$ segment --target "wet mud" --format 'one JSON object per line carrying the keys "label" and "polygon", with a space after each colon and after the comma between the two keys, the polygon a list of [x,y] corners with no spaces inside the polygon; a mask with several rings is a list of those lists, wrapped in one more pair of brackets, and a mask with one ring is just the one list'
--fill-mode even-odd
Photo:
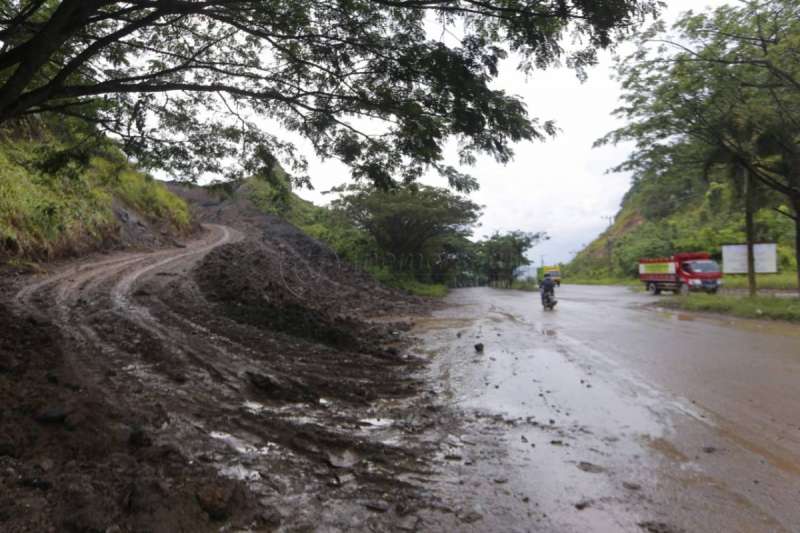
{"label": "wet mud", "polygon": [[436,439],[420,438],[435,426],[421,380],[419,360],[404,353],[409,322],[394,317],[425,313],[427,303],[377,285],[371,278],[339,262],[333,253],[281,220],[227,207],[215,209],[228,224],[207,223],[200,234],[176,247],[147,252],[117,252],[49,266],[47,273],[4,278],[0,321],[0,531],[235,531],[389,529],[417,527],[416,511],[431,500],[422,481],[430,468],[426,458]]}

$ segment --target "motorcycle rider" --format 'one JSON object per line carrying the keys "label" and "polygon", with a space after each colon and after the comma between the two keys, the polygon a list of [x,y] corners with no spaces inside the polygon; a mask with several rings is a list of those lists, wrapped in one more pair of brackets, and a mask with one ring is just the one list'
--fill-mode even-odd
{"label": "motorcycle rider", "polygon": [[543,306],[548,295],[554,300],[555,298],[555,282],[551,278],[549,273],[545,273],[543,279],[539,284],[540,288]]}

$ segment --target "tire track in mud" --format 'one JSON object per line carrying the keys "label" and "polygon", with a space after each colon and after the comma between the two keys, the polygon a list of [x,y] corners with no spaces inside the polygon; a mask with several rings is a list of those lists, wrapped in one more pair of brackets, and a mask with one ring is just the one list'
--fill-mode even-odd
{"label": "tire track in mud", "polygon": [[[13,300],[18,314],[26,313],[53,321],[71,343],[72,363],[81,373],[86,385],[108,383],[108,374],[125,373],[117,381],[126,381],[132,377],[153,386],[166,389],[175,384],[145,363],[141,363],[135,346],[127,348],[120,343],[119,332],[136,328],[148,333],[173,356],[186,351],[170,338],[174,332],[159,324],[146,308],[132,301],[130,297],[137,283],[165,268],[178,266],[187,268],[214,248],[242,238],[240,233],[223,226],[208,225],[204,236],[187,244],[185,248],[171,249],[145,253],[125,253],[120,256],[67,269],[22,288]],[[127,325],[110,332],[103,326],[110,322]],[[205,370],[211,374],[220,372],[205,365]]]}
{"label": "tire track in mud", "polygon": [[[244,481],[253,493],[279,504],[286,501],[309,508],[293,522],[338,522],[337,515],[351,517],[351,511],[340,513],[335,509],[351,506],[341,494],[381,494],[401,487],[389,472],[401,462],[418,472],[415,453],[407,454],[395,444],[383,445],[382,440],[394,440],[387,429],[370,430],[368,422],[359,427],[359,421],[374,415],[369,405],[345,405],[334,399],[335,409],[327,401],[317,404],[261,404],[251,401],[252,388],[246,372],[289,372],[270,350],[290,347],[291,339],[263,345],[259,340],[264,333],[216,315],[187,272],[216,247],[243,239],[242,233],[224,226],[206,225],[207,234],[183,248],[146,253],[125,253],[58,271],[19,289],[13,301],[17,314],[40,317],[57,325],[65,337],[69,361],[83,387],[101,390],[110,403],[132,420],[146,420],[158,442],[176,447],[185,455],[213,465],[221,475]],[[318,508],[314,503],[315,494],[328,489],[332,477],[339,488],[337,471],[340,452],[348,463],[354,457],[365,460],[359,467],[349,466],[345,469],[364,470],[337,495],[332,511]],[[328,359],[322,346],[313,357],[290,361],[293,369],[312,372],[336,367],[336,358]],[[290,246],[279,251],[298,261],[294,277],[305,271],[317,283],[339,284],[324,273],[315,275],[310,263]],[[355,385],[360,374],[347,366],[339,372]],[[370,513],[361,503],[355,502],[357,514]],[[305,341],[297,341],[292,348],[302,350]],[[188,312],[194,304],[200,306],[198,313]],[[182,299],[183,306],[175,306],[174,298]],[[373,487],[364,493],[362,482]],[[322,470],[334,468],[332,473],[322,474]]]}

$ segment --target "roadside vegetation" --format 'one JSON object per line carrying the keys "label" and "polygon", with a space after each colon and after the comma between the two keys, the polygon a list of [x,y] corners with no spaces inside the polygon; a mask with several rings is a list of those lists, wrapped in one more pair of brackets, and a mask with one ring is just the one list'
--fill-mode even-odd
{"label": "roadside vegetation", "polygon": [[692,295],[670,298],[666,298],[659,301],[659,305],[668,308],[688,311],[718,313],[745,318],[766,319],[800,322],[800,298],[792,297],[763,296],[749,297],[742,297],[726,295],[691,294]]}
{"label": "roadside vegetation", "polygon": [[798,290],[798,259],[800,252],[800,158],[800,64],[794,59],[800,51],[800,10],[796,2],[777,0],[768,3],[743,2],[702,13],[685,13],[670,30],[658,24],[640,33],[635,54],[619,60],[616,71],[623,84],[622,104],[615,113],[628,123],[599,140],[598,144],[635,142],[635,149],[628,159],[611,171],[632,172],[634,182],[610,228],[578,254],[564,269],[566,279],[631,279],[637,276],[638,258],[670,256],[678,252],[707,251],[720,260],[722,245],[732,243],[777,242],[778,274],[725,276],[723,289],[749,290],[751,297],[694,295],[669,301],[669,305],[688,309],[730,313],[740,316],[793,319],[797,301],[757,297],[757,289]]}
{"label": "roadside vegetation", "polygon": [[128,164],[120,152],[109,143],[82,155],[81,160],[70,158],[58,161],[58,156],[68,150],[71,139],[54,135],[50,129],[41,124],[34,124],[29,131],[36,135],[31,138],[5,130],[0,137],[0,259],[19,261],[25,259],[46,259],[94,248],[109,239],[113,240],[120,229],[114,210],[116,205],[134,210],[146,219],[166,226],[178,233],[189,230],[190,214],[185,202],[172,194],[160,183]]}
{"label": "roadside vegetation", "polygon": [[325,242],[345,260],[371,274],[382,283],[422,296],[440,297],[446,295],[449,288],[484,285],[511,288],[514,283],[514,273],[521,266],[531,264],[525,254],[548,235],[515,231],[490,234],[477,242],[470,239],[481,213],[481,207],[464,196],[447,189],[413,184],[383,189],[367,185],[343,187],[330,192],[336,196],[328,206],[318,206],[302,199],[291,191],[291,181],[282,169],[277,168],[268,175],[252,177],[245,182],[246,190],[254,204],[263,211],[281,216],[311,236]]}

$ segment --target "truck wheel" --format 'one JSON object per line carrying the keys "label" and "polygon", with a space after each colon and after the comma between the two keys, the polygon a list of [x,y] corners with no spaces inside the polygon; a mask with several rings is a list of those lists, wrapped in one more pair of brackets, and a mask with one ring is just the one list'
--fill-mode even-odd
{"label": "truck wheel", "polygon": [[658,289],[656,284],[652,282],[651,282],[647,284],[647,290],[650,294],[655,295],[659,294],[660,291]]}

